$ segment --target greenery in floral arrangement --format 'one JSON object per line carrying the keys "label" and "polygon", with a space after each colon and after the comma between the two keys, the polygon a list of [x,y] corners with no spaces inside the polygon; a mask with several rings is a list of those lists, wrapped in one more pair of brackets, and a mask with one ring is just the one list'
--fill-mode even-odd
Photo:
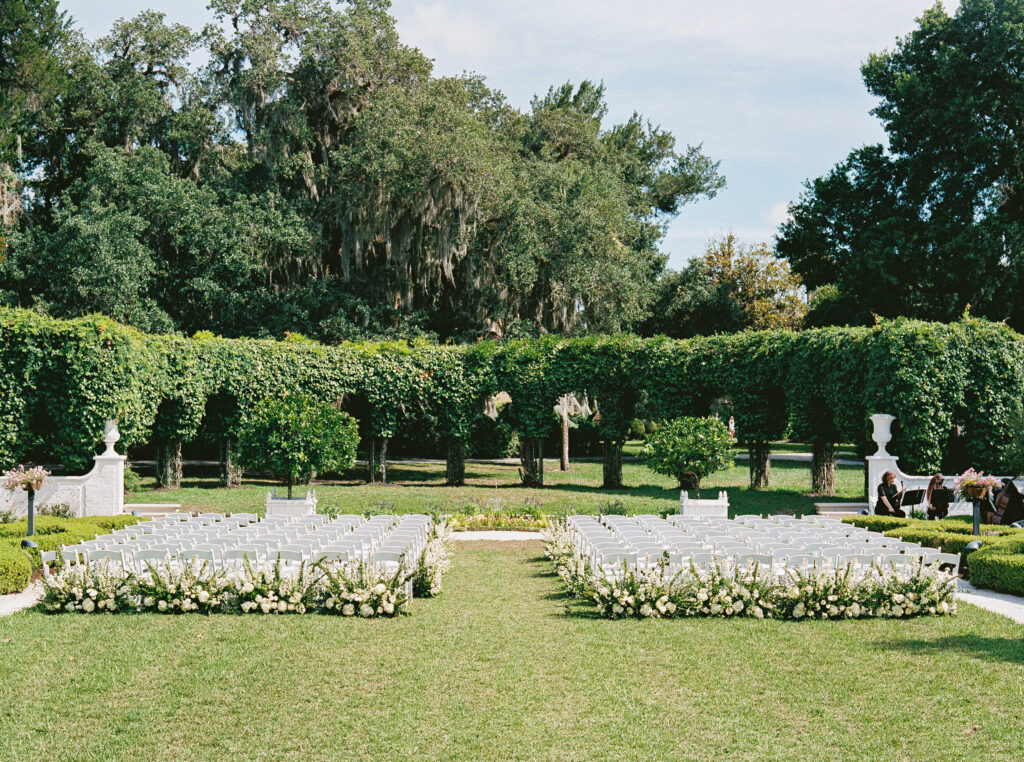
{"label": "greenery in floral arrangement", "polygon": [[449,525],[453,531],[502,530],[536,531],[548,526],[548,520],[546,516],[527,513],[520,514],[512,513],[498,512],[493,513],[457,514],[450,518]]}
{"label": "greenery in floral arrangement", "polygon": [[303,564],[297,569],[287,569],[279,562],[261,567],[246,563],[240,574],[228,575],[205,564],[174,567],[166,564],[150,565],[142,573],[124,572],[107,564],[67,567],[43,580],[42,608],[48,612],[116,613],[145,612],[168,614],[202,613],[255,614],[296,614],[315,613],[366,617],[393,617],[408,612],[410,601],[406,591],[410,581],[421,589],[419,595],[426,598],[440,593],[443,575],[449,567],[448,534],[442,529],[435,534],[414,571],[403,565],[390,572],[362,562]]}
{"label": "greenery in floral arrangement", "polygon": [[699,489],[701,479],[716,471],[729,466],[732,461],[731,441],[728,430],[722,422],[713,418],[697,418],[685,417],[666,422],[658,431],[648,436],[641,451],[641,456],[647,466],[657,473],[675,477],[682,489]]}
{"label": "greenery in floral arrangement", "polygon": [[901,618],[919,615],[955,613],[955,577],[923,566],[909,573],[874,568],[870,573],[855,575],[852,570],[816,570],[807,572],[715,565],[707,571],[692,567],[675,572],[665,562],[643,569],[607,570],[592,567],[575,549],[565,523],[557,523],[544,533],[545,551],[572,596],[595,601],[599,613],[606,618],[667,618],[700,616],[790,619],[853,619],[877,617]]}
{"label": "greenery in floral arrangement", "polygon": [[433,597],[441,593],[443,576],[451,566],[452,545],[450,525],[443,523],[435,523],[427,544],[412,575],[413,593],[415,597]]}
{"label": "greenery in floral arrangement", "polygon": [[357,421],[348,414],[329,405],[318,403],[303,395],[291,395],[278,399],[268,398],[258,404],[241,430],[238,442],[238,460],[243,469],[264,469],[273,473],[288,489],[288,497],[292,498],[292,487],[298,484],[308,484],[318,472],[341,471],[354,465],[359,438]]}
{"label": "greenery in floral arrangement", "polygon": [[44,578],[41,604],[47,612],[113,613],[130,611],[135,608],[135,590],[130,577],[126,577],[107,563],[65,567],[59,574]]}
{"label": "greenery in floral arrangement", "polygon": [[319,591],[319,607],[322,612],[344,616],[375,617],[393,617],[407,613],[410,601],[406,592],[406,585],[409,578],[406,568],[402,566],[392,572],[359,562],[342,564],[327,564],[323,566],[324,574]]}
{"label": "greenery in floral arrangement", "polygon": [[225,606],[231,610],[243,613],[282,614],[293,613],[302,614],[315,608],[317,596],[317,584],[320,578],[316,568],[302,563],[296,572],[286,572],[278,559],[274,564],[264,567],[255,566],[246,561],[242,576],[225,595]]}
{"label": "greenery in floral arrangement", "polygon": [[229,582],[225,576],[205,562],[201,565],[185,564],[174,566],[167,564],[147,564],[146,570],[140,574],[129,576],[129,586],[135,597],[139,611],[156,611],[160,613],[177,614],[193,612],[208,614],[218,610],[222,604]]}

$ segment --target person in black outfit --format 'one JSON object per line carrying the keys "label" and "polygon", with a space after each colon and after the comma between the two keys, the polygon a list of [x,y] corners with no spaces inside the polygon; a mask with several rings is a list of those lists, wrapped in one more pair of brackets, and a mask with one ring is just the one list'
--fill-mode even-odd
{"label": "person in black outfit", "polygon": [[905,512],[900,509],[898,498],[902,491],[897,489],[895,482],[895,474],[890,471],[885,471],[882,476],[882,481],[878,488],[878,499],[876,503],[875,510],[875,515],[885,515],[894,516],[902,518],[906,518]]}
{"label": "person in black outfit", "polygon": [[940,474],[936,474],[930,480],[927,489],[925,499],[927,510],[927,519],[932,520],[942,519],[947,516],[949,507],[951,500],[951,491],[943,486],[943,478]]}

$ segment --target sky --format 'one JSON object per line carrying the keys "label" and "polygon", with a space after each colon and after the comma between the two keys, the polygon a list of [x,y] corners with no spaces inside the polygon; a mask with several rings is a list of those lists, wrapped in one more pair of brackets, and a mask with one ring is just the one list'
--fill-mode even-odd
{"label": "sky", "polygon": [[[882,52],[915,28],[915,21],[933,0],[628,0],[394,0],[392,7],[401,39],[435,60],[435,74],[451,75],[469,71],[484,75],[490,87],[502,91],[516,107],[527,109],[532,97],[554,85],[588,79],[605,83],[609,124],[626,120],[635,111],[675,136],[679,145],[702,144],[705,153],[718,162],[728,185],[716,198],[689,205],[672,221],[662,245],[673,268],[680,269],[689,258],[701,254],[710,238],[732,232],[745,242],[771,244],[788,205],[800,195],[804,181],[822,175],[857,146],[884,142],[884,132],[870,112],[875,103],[862,84],[859,67],[872,52]],[[168,20],[198,28],[212,19],[203,0],[60,0],[90,39],[104,35],[115,20],[150,8],[167,14]],[[945,2],[951,14],[957,3]]]}

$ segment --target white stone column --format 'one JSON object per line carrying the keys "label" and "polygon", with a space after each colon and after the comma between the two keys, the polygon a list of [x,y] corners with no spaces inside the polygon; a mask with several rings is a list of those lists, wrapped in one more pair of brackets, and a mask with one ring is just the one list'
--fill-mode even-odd
{"label": "white stone column", "polygon": [[877,499],[877,489],[882,480],[882,474],[886,471],[893,471],[897,476],[901,473],[898,464],[899,458],[887,452],[886,446],[892,439],[891,426],[896,417],[888,414],[875,414],[870,416],[874,428],[872,436],[878,447],[875,454],[866,457],[868,476],[867,480],[868,500],[869,505],[872,510]]}

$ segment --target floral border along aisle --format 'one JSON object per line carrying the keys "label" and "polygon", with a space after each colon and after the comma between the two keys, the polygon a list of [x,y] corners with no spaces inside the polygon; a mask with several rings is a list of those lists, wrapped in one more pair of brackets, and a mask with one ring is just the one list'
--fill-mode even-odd
{"label": "floral border along aisle", "polygon": [[403,565],[388,571],[361,562],[304,564],[289,570],[279,562],[260,566],[247,564],[230,574],[204,564],[148,564],[145,571],[123,573],[119,567],[107,563],[69,566],[43,580],[42,608],[48,612],[112,613],[145,612],[168,614],[202,613],[259,614],[293,614],[316,613],[366,617],[392,617],[408,613],[410,585],[418,598],[440,594],[442,577],[450,565],[451,547],[449,530],[443,525],[436,525],[414,570]]}
{"label": "floral border along aisle", "polygon": [[544,533],[545,551],[572,596],[595,602],[599,613],[606,618],[744,617],[786,619],[858,619],[876,617],[899,618],[916,616],[953,614],[956,610],[956,581],[950,574],[922,566],[911,572],[873,568],[864,574],[854,574],[852,569],[804,572],[788,569],[765,571],[755,567],[715,565],[710,569],[687,568],[672,572],[664,562],[641,570],[596,570],[576,552],[564,523],[558,523]]}

